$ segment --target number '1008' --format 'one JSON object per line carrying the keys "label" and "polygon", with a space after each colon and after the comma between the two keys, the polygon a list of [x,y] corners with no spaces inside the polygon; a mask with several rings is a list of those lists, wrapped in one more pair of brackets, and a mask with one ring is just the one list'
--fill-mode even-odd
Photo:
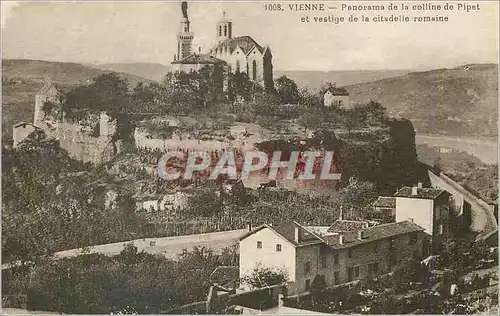
{"label": "number '1008'", "polygon": [[281,4],[266,4],[265,6],[265,10],[268,11],[282,11],[282,9]]}

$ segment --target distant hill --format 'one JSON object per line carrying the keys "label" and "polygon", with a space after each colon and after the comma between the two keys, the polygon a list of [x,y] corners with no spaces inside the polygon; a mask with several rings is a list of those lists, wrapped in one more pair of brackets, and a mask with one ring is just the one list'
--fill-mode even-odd
{"label": "distant hill", "polygon": [[171,70],[170,66],[157,63],[114,63],[112,64],[104,64],[94,65],[94,67],[101,69],[107,70],[111,70],[117,72],[122,72],[138,76],[149,79],[155,81],[161,81],[164,76]]}
{"label": "distant hill", "polygon": [[401,76],[408,74],[411,70],[353,70],[351,71],[275,71],[274,76],[276,78],[284,75],[296,82],[299,87],[308,87],[310,90],[315,91],[320,90],[322,86],[328,82],[335,83],[339,86],[344,86],[351,85],[389,78]]}
{"label": "distant hill", "polygon": [[[76,63],[60,62],[54,62],[34,60],[8,59],[2,59],[2,77],[8,79],[13,78],[17,78],[30,81],[43,83],[46,78],[50,78],[54,83],[77,84],[82,84],[87,80],[104,73],[113,71],[115,70],[105,70],[91,67]],[[120,71],[115,71],[124,79],[128,81],[131,86],[135,86],[139,81],[151,81],[136,75],[127,73]]]}
{"label": "distant hill", "polygon": [[[324,83],[331,82],[335,82],[339,85],[349,85],[405,75],[411,70],[356,70],[354,71],[275,71],[274,77],[277,78],[284,75],[294,80],[301,87],[307,86],[312,90],[319,90]],[[93,65],[93,67],[131,74],[152,80],[159,81],[171,70],[171,66],[157,63],[116,63],[112,64],[107,64]]]}
{"label": "distant hill", "polygon": [[392,116],[406,117],[412,120],[418,133],[463,136],[498,136],[497,128],[498,112],[498,64],[474,64],[450,69],[440,69],[422,72],[414,72],[398,77],[345,86],[351,95],[351,102],[365,103],[371,100],[379,102],[386,107]]}
{"label": "distant hill", "polygon": [[[11,138],[12,132],[12,125],[19,121],[24,121],[31,122],[33,118],[33,113],[34,99],[35,95],[44,84],[45,80],[50,78],[52,82],[67,85],[73,85],[82,84],[91,79],[99,75],[110,71],[94,68],[76,63],[53,62],[33,60],[3,59],[2,62],[2,139],[7,140]],[[129,82],[129,86],[135,86],[139,81],[147,82],[151,80],[121,72],[117,72],[121,77]]]}

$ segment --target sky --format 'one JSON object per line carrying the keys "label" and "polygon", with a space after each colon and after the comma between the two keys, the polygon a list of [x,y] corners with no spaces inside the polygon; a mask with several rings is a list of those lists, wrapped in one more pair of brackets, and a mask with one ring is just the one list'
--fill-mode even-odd
{"label": "sky", "polygon": [[[315,16],[343,16],[347,19],[351,15],[389,15],[389,1],[368,2],[359,1],[343,3],[368,5],[373,4],[385,5],[386,10],[377,12],[341,11],[342,2],[316,2],[337,7],[336,10],[317,12],[289,11],[287,2],[280,2],[287,10],[280,12],[265,11],[266,2],[188,2],[188,13],[195,39],[193,49],[206,51],[215,44],[216,25],[224,10],[233,23],[233,36],[250,35],[263,46],[269,46],[273,54],[274,67],[278,70],[344,70],[397,69],[428,69],[450,67],[471,63],[498,63],[498,1],[469,3],[480,3],[480,10],[472,12],[458,11],[449,12],[421,11],[420,15],[447,15],[451,21],[444,23],[301,23],[301,18],[307,15],[311,19]],[[151,62],[169,65],[176,51],[176,39],[182,15],[180,2],[16,2],[2,1],[2,58],[14,58],[89,63]],[[397,16],[406,13],[400,11],[393,14]]]}

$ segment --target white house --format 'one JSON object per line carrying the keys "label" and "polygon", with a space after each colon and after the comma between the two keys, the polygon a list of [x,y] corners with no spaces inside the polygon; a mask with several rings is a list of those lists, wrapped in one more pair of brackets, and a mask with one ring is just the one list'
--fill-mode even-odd
{"label": "white house", "polygon": [[327,107],[336,106],[341,107],[346,109],[350,108],[350,101],[349,94],[346,89],[342,88],[338,88],[334,86],[330,86],[332,87],[329,87],[324,91],[323,96],[324,106]]}

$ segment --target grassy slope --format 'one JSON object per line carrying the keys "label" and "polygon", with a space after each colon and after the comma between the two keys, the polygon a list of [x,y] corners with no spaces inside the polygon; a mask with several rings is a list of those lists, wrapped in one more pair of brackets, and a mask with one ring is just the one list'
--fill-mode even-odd
{"label": "grassy slope", "polygon": [[423,72],[417,72],[394,78],[385,79],[372,82],[352,85],[346,87],[350,93],[352,102],[364,103],[370,100],[375,100],[387,107],[391,115],[406,117],[413,120],[418,132],[457,135],[479,135],[490,136],[497,135],[498,73],[498,64],[484,64],[482,65],[471,65],[467,71],[462,67],[451,69],[442,69]]}
{"label": "grassy slope", "polygon": [[[85,83],[85,81],[108,71],[93,68],[74,63],[65,63],[29,60],[2,60],[2,139],[7,140],[11,138],[12,132],[12,125],[18,121],[32,121],[33,113],[34,99],[35,95],[44,84],[44,79],[49,78],[56,84],[73,85]],[[137,76],[123,73],[119,73],[120,76],[128,81],[131,86],[135,86],[139,82],[148,80]],[[5,84],[8,79],[18,79],[22,81],[14,84]]]}
{"label": "grassy slope", "polygon": [[94,67],[101,69],[127,73],[131,74],[152,80],[157,81],[161,81],[164,76],[171,70],[170,66],[157,63],[116,63],[112,64],[108,64],[96,65]]}
{"label": "grassy slope", "polygon": [[284,75],[294,80],[299,87],[307,87],[312,91],[316,91],[322,88],[322,86],[328,82],[335,83],[340,86],[344,86],[351,85],[389,78],[401,76],[408,74],[410,70],[354,70],[352,71],[274,71],[275,79],[283,75]]}

